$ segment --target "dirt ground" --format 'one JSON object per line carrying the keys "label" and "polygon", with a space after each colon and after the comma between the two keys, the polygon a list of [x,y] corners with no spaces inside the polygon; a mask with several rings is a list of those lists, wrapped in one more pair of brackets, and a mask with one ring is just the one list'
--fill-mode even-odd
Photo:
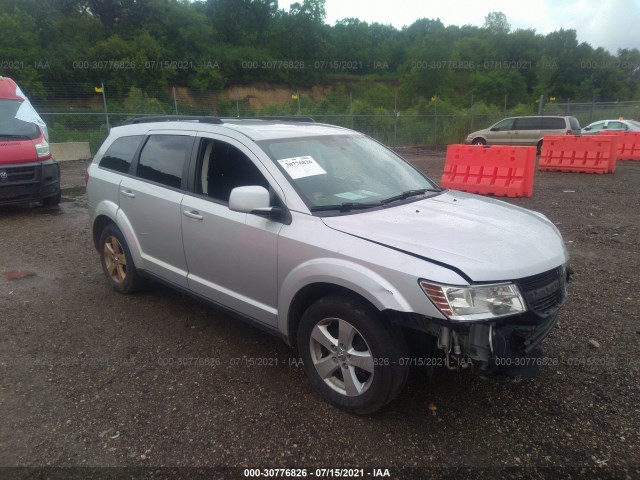
{"label": "dirt ground", "polygon": [[[388,473],[390,478],[640,478],[640,275],[640,162],[619,162],[614,175],[536,172],[533,197],[505,201],[545,213],[563,233],[575,272],[569,300],[560,315],[558,325],[542,345],[549,363],[535,380],[517,385],[483,380],[469,372],[436,371],[431,380],[415,372],[399,397],[376,416],[357,417],[331,407],[312,391],[294,352],[278,339],[158,284],[135,296],[121,296],[108,287],[90,240],[81,162],[63,163],[63,201],[59,208],[0,207],[0,478],[249,478],[252,472],[243,469],[295,468],[299,478],[324,477],[371,478]],[[441,179],[444,156],[405,150],[404,155],[434,179]],[[246,359],[267,359],[261,366],[246,366]],[[285,477],[285,472],[261,470],[262,475]],[[316,469],[363,469],[349,472]]]}

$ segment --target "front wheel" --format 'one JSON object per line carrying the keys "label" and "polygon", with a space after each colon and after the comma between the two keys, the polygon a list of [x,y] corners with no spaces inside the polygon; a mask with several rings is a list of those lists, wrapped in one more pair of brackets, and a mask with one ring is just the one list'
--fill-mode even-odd
{"label": "front wheel", "polygon": [[48,207],[52,207],[56,206],[60,203],[61,199],[61,192],[59,188],[58,191],[56,195],[42,199],[42,202],[43,206]]}
{"label": "front wheel", "polygon": [[473,145],[477,145],[482,146],[486,145],[486,141],[484,139],[480,138],[476,138],[470,143]]}
{"label": "front wheel", "polygon": [[122,233],[118,227],[112,223],[104,228],[101,234],[99,244],[99,249],[103,270],[112,287],[118,292],[127,294],[136,292],[142,288],[146,283],[144,278],[138,273],[133,262],[130,251]]}
{"label": "front wheel", "polygon": [[303,314],[297,336],[298,348],[303,360],[305,370],[313,386],[331,403],[345,410],[359,414],[368,414],[377,411],[397,396],[407,380],[408,368],[401,359],[407,356],[407,346],[402,332],[386,323],[380,312],[362,302],[343,295],[331,295],[315,302]]}

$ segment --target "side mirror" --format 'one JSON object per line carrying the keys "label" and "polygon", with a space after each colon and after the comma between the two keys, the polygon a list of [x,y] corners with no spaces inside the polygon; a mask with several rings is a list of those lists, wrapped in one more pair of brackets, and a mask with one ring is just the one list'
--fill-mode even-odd
{"label": "side mirror", "polygon": [[493,127],[489,130],[492,131],[500,131],[500,128],[498,127]]}
{"label": "side mirror", "polygon": [[593,128],[591,127],[585,127],[584,129],[585,131],[589,131]]}
{"label": "side mirror", "polygon": [[261,186],[243,186],[232,189],[229,199],[229,209],[233,211],[244,213],[248,213],[269,218],[275,220],[280,220],[287,224],[285,211],[281,208],[272,206],[270,195],[267,189]]}
{"label": "side mirror", "polygon": [[255,210],[262,210],[270,207],[270,196],[268,191],[264,187],[258,186],[243,186],[232,189],[229,199],[229,208],[233,211],[245,213],[249,213]]}

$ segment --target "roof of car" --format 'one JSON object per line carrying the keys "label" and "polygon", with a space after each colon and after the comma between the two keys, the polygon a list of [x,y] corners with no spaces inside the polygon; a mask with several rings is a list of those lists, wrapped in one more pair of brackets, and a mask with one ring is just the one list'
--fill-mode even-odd
{"label": "roof of car", "polygon": [[122,126],[114,128],[116,134],[131,133],[139,134],[154,130],[183,130],[219,133],[225,130],[233,130],[246,136],[255,141],[286,138],[291,138],[315,136],[352,134],[357,133],[347,129],[332,125],[316,123],[308,117],[292,117],[270,118],[233,118],[173,116],[137,118]]}

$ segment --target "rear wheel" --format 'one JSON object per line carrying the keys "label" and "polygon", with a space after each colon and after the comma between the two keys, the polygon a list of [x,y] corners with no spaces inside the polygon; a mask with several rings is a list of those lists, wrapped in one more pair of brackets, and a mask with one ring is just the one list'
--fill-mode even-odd
{"label": "rear wheel", "polygon": [[367,304],[344,295],[331,295],[315,302],[303,314],[297,336],[298,348],[304,363],[305,370],[315,388],[331,403],[345,410],[360,414],[374,413],[395,398],[405,384],[408,373],[408,366],[404,365],[402,359],[408,355],[404,337],[399,329],[391,327],[377,310]]}
{"label": "rear wheel", "polygon": [[133,262],[130,251],[122,233],[113,223],[104,228],[100,237],[99,248],[103,270],[109,282],[116,291],[127,294],[135,292],[139,290],[145,285],[146,281],[137,271]]}
{"label": "rear wheel", "polygon": [[543,142],[543,140],[541,140],[537,143],[536,152],[539,156],[541,153]]}
{"label": "rear wheel", "polygon": [[476,138],[470,143],[473,145],[478,145],[482,146],[486,145],[486,141],[484,139],[480,138]]}

